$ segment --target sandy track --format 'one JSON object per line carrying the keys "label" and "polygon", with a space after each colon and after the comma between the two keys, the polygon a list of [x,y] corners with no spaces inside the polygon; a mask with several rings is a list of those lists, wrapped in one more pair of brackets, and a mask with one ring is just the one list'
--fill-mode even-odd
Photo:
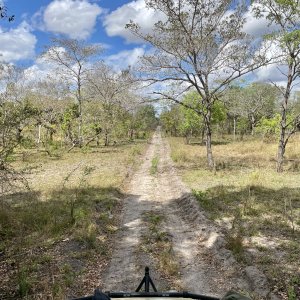
{"label": "sandy track", "polygon": [[[193,201],[190,191],[182,182],[178,176],[171,160],[169,146],[166,140],[161,138],[161,134],[158,129],[154,135],[143,162],[138,171],[134,174],[127,191],[128,196],[125,200],[122,218],[122,227],[118,235],[114,252],[108,270],[103,276],[103,289],[114,291],[133,291],[137,286],[143,275],[143,268],[148,264],[153,270],[151,274],[160,291],[168,286],[159,273],[154,271],[155,266],[149,257],[140,251],[141,236],[146,229],[141,217],[145,212],[155,210],[165,215],[164,230],[168,232],[172,239],[175,256],[180,267],[178,279],[184,290],[210,295],[221,296],[231,287],[247,289],[247,285],[242,278],[241,274],[237,274],[236,268],[230,266],[229,260],[223,259],[221,254],[216,260],[215,246],[218,242],[218,233],[212,228]],[[149,174],[153,157],[159,158],[158,171],[155,175]]]}

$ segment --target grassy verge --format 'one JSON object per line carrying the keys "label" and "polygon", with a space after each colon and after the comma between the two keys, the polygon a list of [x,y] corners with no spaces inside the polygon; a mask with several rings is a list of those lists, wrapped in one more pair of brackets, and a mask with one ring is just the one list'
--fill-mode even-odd
{"label": "grassy verge", "polygon": [[101,272],[105,267],[111,255],[114,234],[118,229],[118,214],[123,199],[122,187],[130,172],[139,163],[137,157],[145,152],[146,144],[135,144],[115,147],[78,149],[72,153],[66,154],[59,158],[49,157],[45,154],[32,151],[25,159],[21,156],[15,156],[14,166],[26,172],[31,190],[0,196],[0,299],[38,299],[42,298],[57,299],[79,296],[92,293],[94,289],[101,281]]}
{"label": "grassy verge", "polygon": [[300,295],[300,275],[299,268],[300,246],[300,190],[299,186],[300,178],[299,170],[300,152],[299,138],[297,135],[290,143],[287,152],[285,168],[285,172],[281,174],[275,172],[276,143],[265,143],[252,139],[239,142],[225,142],[214,145],[214,152],[216,163],[216,172],[209,172],[206,167],[206,155],[204,146],[184,144],[183,139],[175,138],[169,138],[172,151],[172,157],[184,181],[190,186],[200,205],[212,220],[227,229],[227,246],[236,256],[239,261],[246,265],[255,264],[266,273],[273,286],[273,290],[285,299],[297,299]]}
{"label": "grassy verge", "polygon": [[167,232],[161,229],[164,220],[164,216],[159,213],[154,211],[151,211],[144,214],[144,218],[143,219],[147,226],[147,230],[142,239],[141,248],[145,253],[149,254],[153,257],[156,262],[156,265],[160,272],[171,283],[169,284],[174,285],[170,287],[179,289],[181,288],[178,283],[178,275],[179,267],[176,262],[176,258],[172,246],[172,242],[171,238]]}

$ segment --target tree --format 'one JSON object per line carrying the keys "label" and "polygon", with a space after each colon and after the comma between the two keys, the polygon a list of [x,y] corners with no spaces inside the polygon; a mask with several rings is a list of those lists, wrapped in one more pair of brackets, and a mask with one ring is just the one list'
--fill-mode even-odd
{"label": "tree", "polygon": [[110,67],[101,62],[97,64],[93,70],[88,74],[88,89],[89,97],[98,101],[101,106],[103,121],[102,129],[104,134],[104,142],[105,146],[109,146],[109,137],[114,126],[114,125],[119,107],[127,108],[130,109],[137,101],[133,91],[135,87],[136,80],[132,76],[130,70],[124,70],[118,73],[116,72]]}
{"label": "tree", "polygon": [[[187,145],[190,141],[190,137],[199,135],[202,133],[202,143],[204,139],[204,133],[203,118],[193,110],[182,105],[179,109],[182,115],[182,121],[180,125],[180,131],[186,138]],[[197,105],[199,101],[198,100],[199,96],[198,93],[194,92],[189,92],[184,96],[183,103],[187,105],[192,107]]]}
{"label": "tree", "polygon": [[256,0],[255,2],[261,5],[254,6],[254,11],[257,17],[261,18],[265,17],[269,20],[270,24],[275,24],[278,29],[274,32],[268,35],[267,37],[278,49],[282,54],[278,62],[278,66],[281,66],[280,71],[286,78],[286,83],[284,87],[277,86],[282,95],[280,130],[280,135],[277,156],[277,172],[282,172],[283,170],[284,155],[289,138],[297,131],[300,123],[300,116],[298,113],[292,120],[288,121],[288,115],[289,111],[291,94],[293,88],[300,76],[300,0]]}
{"label": "tree", "polygon": [[[212,151],[212,130],[211,126],[213,105],[223,91],[235,80],[269,62],[265,55],[266,49],[258,50],[256,46],[242,30],[245,22],[244,15],[247,6],[236,4],[236,1],[224,0],[219,1],[211,0],[146,0],[147,6],[163,14],[163,19],[155,24],[152,33],[144,34],[139,25],[132,22],[126,26],[131,32],[154,47],[154,51],[142,56],[140,70],[142,77],[151,84],[160,83],[168,83],[172,88],[168,91],[155,91],[159,99],[168,99],[186,106],[204,118],[206,137],[207,161],[210,169],[214,168],[214,161]],[[199,106],[191,107],[181,102],[181,96],[190,89],[194,89],[199,95]]]}
{"label": "tree", "polygon": [[36,115],[36,111],[29,102],[13,102],[7,99],[5,93],[1,93],[0,102],[0,194],[14,190],[20,185],[18,184],[26,185],[26,182],[21,174],[13,169],[9,164],[10,158],[14,151],[17,147],[22,141],[22,137],[20,133],[20,128],[23,129],[24,125],[33,117]]}
{"label": "tree", "polygon": [[233,136],[234,140],[236,139],[237,127],[237,121],[243,114],[242,102],[244,98],[243,87],[233,85],[229,87],[225,93],[223,93],[221,100],[222,100],[227,109],[227,114],[230,120],[232,119],[233,121]]}
{"label": "tree", "polygon": [[264,83],[256,82],[244,88],[244,98],[242,102],[242,107],[246,117],[249,119],[251,127],[251,135],[254,135],[254,130],[256,125],[261,117],[270,117],[274,114],[275,104],[278,100],[280,96],[277,88],[270,84]]}
{"label": "tree", "polygon": [[59,67],[60,75],[63,79],[67,80],[74,89],[74,93],[78,104],[78,116],[79,120],[78,129],[78,138],[76,142],[80,147],[83,141],[82,132],[82,104],[85,98],[83,94],[83,88],[87,81],[87,76],[90,66],[91,60],[96,58],[103,51],[99,45],[93,45],[85,44],[84,42],[72,39],[55,39],[52,40],[52,46],[46,49],[46,50],[42,55],[45,59],[55,64]]}
{"label": "tree", "polygon": [[[31,103],[32,101],[39,112],[36,117],[36,121],[34,125],[37,126],[37,135],[36,140],[38,147],[42,142],[48,154],[50,154],[49,147],[52,143],[54,139],[54,136],[57,132],[59,128],[60,122],[65,111],[67,103],[65,102],[70,102],[70,93],[69,91],[70,87],[64,81],[54,78],[49,77],[35,83],[34,88],[30,95]],[[70,140],[71,144],[74,140]],[[42,134],[44,130],[45,134]]]}
{"label": "tree", "polygon": [[180,124],[182,124],[182,115],[180,112],[179,106],[173,104],[170,109],[165,109],[160,115],[160,122],[164,129],[166,133],[166,134],[170,134],[172,136],[178,136],[178,135],[180,131]]}
{"label": "tree", "polygon": [[155,115],[156,114],[155,109],[153,105],[147,104],[149,105],[140,105],[137,109],[135,113],[133,115],[136,125],[136,130],[138,131],[142,131],[143,135],[144,136],[148,135],[146,134],[148,133],[156,128],[158,121]]}

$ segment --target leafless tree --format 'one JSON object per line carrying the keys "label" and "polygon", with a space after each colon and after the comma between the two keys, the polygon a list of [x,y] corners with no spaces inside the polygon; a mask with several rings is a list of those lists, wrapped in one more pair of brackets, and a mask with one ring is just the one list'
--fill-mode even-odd
{"label": "leafless tree", "polygon": [[106,147],[109,143],[109,135],[116,120],[116,115],[118,112],[118,108],[121,107],[124,109],[129,110],[137,104],[137,98],[134,91],[136,90],[137,84],[129,69],[120,72],[116,72],[109,66],[99,62],[95,67],[93,71],[89,73],[88,80],[88,91],[90,98],[97,100],[101,106],[102,116],[105,120],[103,124],[104,143]]}
{"label": "leafless tree", "polygon": [[45,59],[53,63],[59,67],[60,72],[59,76],[69,81],[74,90],[75,96],[77,100],[79,112],[78,139],[77,143],[81,146],[82,144],[82,104],[84,100],[83,88],[86,83],[87,75],[91,68],[92,60],[95,60],[102,51],[101,46],[97,45],[86,44],[82,41],[71,39],[58,39],[56,38],[52,40],[52,46],[48,47],[42,55]]}
{"label": "leafless tree", "polygon": [[260,5],[253,7],[257,17],[266,18],[270,21],[270,24],[276,24],[278,29],[267,37],[274,43],[282,53],[281,60],[278,61],[278,69],[283,74],[286,79],[286,83],[284,87],[281,87],[275,84],[282,95],[283,100],[281,104],[280,136],[279,140],[277,156],[277,172],[282,172],[283,170],[284,155],[289,138],[297,131],[300,124],[300,115],[296,114],[293,118],[288,118],[291,94],[294,87],[298,82],[300,75],[300,35],[299,31],[300,25],[300,1],[298,0],[283,1],[269,0],[257,0],[256,3],[260,4]]}
{"label": "leafless tree", "polygon": [[160,12],[165,18],[155,24],[152,33],[145,34],[138,24],[132,22],[126,26],[134,34],[153,47],[153,52],[142,56],[140,71],[143,78],[151,84],[168,84],[172,88],[167,91],[160,89],[154,93],[161,99],[168,99],[181,104],[182,94],[191,89],[196,90],[199,95],[199,106],[189,107],[204,117],[206,136],[207,159],[209,168],[214,168],[214,161],[212,151],[212,137],[211,120],[213,104],[230,83],[244,75],[257,69],[268,62],[265,49],[258,50],[258,44],[253,42],[243,31],[245,21],[244,14],[246,10],[246,6],[230,0],[146,0],[146,4],[150,8]]}

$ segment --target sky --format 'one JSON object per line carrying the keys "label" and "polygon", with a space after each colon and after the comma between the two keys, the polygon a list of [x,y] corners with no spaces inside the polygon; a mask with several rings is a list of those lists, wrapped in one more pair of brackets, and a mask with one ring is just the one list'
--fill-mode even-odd
{"label": "sky", "polygon": [[157,19],[153,12],[147,10],[143,0],[132,1],[120,0],[38,0],[31,1],[19,0],[7,0],[4,2],[8,10],[8,14],[14,14],[15,18],[14,22],[9,22],[1,19],[0,28],[0,50],[2,60],[27,67],[31,66],[35,64],[39,55],[51,41],[51,37],[61,36],[83,40],[88,43],[99,43],[103,45],[104,50],[103,57],[110,62],[115,64],[122,68],[136,63],[138,57],[144,54],[146,46],[141,43],[125,29],[125,24],[132,19],[137,21],[147,28],[153,24]]}
{"label": "sky", "polygon": [[[0,46],[1,60],[25,67],[39,75],[47,72],[47,67],[41,63],[39,56],[46,46],[50,44],[52,37],[61,36],[83,40],[89,43],[101,43],[104,49],[103,60],[118,69],[125,68],[129,65],[133,66],[138,61],[138,57],[143,55],[148,47],[137,39],[124,27],[131,19],[140,24],[144,31],[148,31],[159,18],[159,14],[146,8],[144,0],[136,0],[132,1],[126,0],[0,0],[8,7],[8,14],[15,14],[15,21],[10,23],[6,20],[0,20]],[[245,16],[247,20],[244,28],[247,33],[257,36],[267,31],[267,21],[255,19],[249,11]],[[282,80],[282,74],[278,72],[274,66],[270,66],[259,71],[255,74],[254,79],[266,81],[271,80],[278,82]]]}

